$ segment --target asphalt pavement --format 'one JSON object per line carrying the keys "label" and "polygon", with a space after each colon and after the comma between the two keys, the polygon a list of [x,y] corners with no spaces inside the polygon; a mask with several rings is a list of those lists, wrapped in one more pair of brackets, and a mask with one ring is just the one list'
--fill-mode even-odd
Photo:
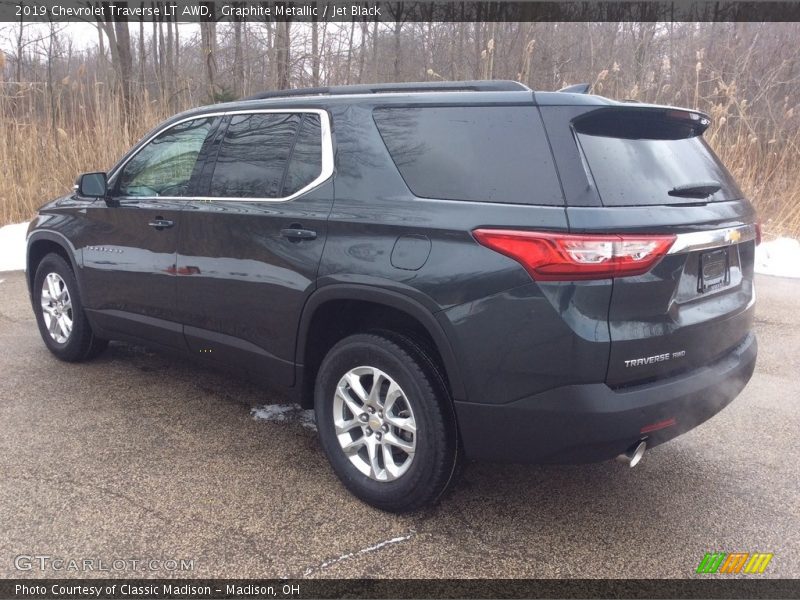
{"label": "asphalt pavement", "polygon": [[[800,281],[759,276],[757,318],[760,353],[755,375],[740,397],[719,415],[688,434],[650,451],[635,469],[613,462],[581,466],[528,466],[482,463],[467,464],[460,484],[435,508],[404,517],[386,514],[362,504],[343,489],[327,465],[314,432],[296,418],[277,423],[253,419],[250,407],[279,401],[254,384],[135,346],[115,343],[97,361],[69,365],[54,359],[40,340],[21,272],[0,272],[0,577],[64,577],[110,575],[96,571],[66,571],[70,560],[102,560],[108,569],[114,560],[161,561],[145,571],[111,571],[115,576],[270,577],[595,577],[630,578],[692,577],[705,552],[769,552],[775,555],[762,577],[800,577],[800,406],[796,389],[800,370]],[[169,560],[191,560],[191,571],[176,572]],[[53,558],[66,560],[54,571]]]}

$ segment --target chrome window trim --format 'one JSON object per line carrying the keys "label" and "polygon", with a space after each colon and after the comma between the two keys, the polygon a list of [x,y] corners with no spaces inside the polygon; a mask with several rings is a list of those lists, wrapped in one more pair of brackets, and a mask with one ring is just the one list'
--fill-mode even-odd
{"label": "chrome window trim", "polygon": [[729,246],[749,241],[756,239],[756,227],[754,223],[711,230],[677,234],[675,241],[667,253],[673,254],[703,250]]}
{"label": "chrome window trim", "polygon": [[246,114],[317,114],[320,119],[322,158],[322,167],[320,175],[307,185],[289,196],[278,198],[252,198],[209,196],[119,196],[118,200],[153,200],[219,202],[288,202],[310,191],[325,182],[334,174],[334,158],[330,119],[328,112],[323,109],[301,108],[282,108],[280,109],[247,109],[211,112],[186,117],[163,127],[147,138],[137,151],[114,169],[108,176],[109,181],[115,178],[136,155],[158,136],[176,126],[189,121],[217,117]]}

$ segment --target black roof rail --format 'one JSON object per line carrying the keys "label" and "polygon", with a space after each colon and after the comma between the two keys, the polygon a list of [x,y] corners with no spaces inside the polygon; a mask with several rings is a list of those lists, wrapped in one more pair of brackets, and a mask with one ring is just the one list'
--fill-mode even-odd
{"label": "black roof rail", "polygon": [[532,91],[522,83],[510,80],[476,80],[470,81],[406,82],[402,83],[366,84],[294,89],[263,92],[251,96],[245,99],[250,100],[303,96],[389,93],[441,92],[452,91],[493,91],[497,92],[512,91]]}
{"label": "black roof rail", "polygon": [[557,91],[567,93],[587,94],[590,92],[592,85],[587,83],[580,84],[576,84],[565,87]]}

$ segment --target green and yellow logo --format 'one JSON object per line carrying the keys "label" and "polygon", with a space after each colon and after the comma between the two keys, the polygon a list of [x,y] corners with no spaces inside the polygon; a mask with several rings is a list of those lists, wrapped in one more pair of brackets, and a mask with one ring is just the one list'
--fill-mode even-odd
{"label": "green and yellow logo", "polygon": [[730,574],[743,572],[749,574],[759,574],[764,572],[767,566],[773,557],[773,553],[730,553],[718,552],[716,553],[706,553],[697,568],[696,573],[701,574],[726,573]]}

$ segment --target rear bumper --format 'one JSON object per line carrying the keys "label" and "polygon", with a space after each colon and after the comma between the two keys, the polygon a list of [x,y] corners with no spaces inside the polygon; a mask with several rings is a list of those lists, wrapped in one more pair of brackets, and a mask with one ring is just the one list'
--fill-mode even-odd
{"label": "rear bumper", "polygon": [[[615,390],[604,384],[590,384],[560,387],[506,404],[496,405],[456,402],[457,417],[466,455],[471,458],[520,462],[546,462],[569,463],[595,462],[613,458],[641,439],[646,438],[649,447],[669,440],[699,425],[727,406],[747,384],[754,370],[757,353],[757,343],[754,333],[749,333],[742,343],[723,358],[706,367],[649,384]],[[642,434],[642,429],[654,424],[670,422],[674,419],[674,424]]]}

